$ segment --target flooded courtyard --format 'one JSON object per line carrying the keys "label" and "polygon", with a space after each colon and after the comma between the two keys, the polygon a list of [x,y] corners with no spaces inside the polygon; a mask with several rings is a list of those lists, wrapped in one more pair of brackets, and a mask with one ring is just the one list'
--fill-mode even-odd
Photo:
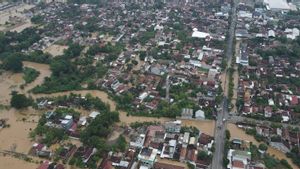
{"label": "flooded courtyard", "polygon": [[62,55],[64,51],[64,50],[68,49],[68,46],[65,46],[53,44],[53,45],[50,46],[44,50],[44,52],[48,52],[49,53],[53,56],[55,57],[56,56]]}

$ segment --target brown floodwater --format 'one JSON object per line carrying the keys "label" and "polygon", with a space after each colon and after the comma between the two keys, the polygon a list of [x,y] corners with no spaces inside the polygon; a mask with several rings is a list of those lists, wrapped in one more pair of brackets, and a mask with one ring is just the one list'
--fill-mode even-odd
{"label": "brown floodwater", "polygon": [[0,155],[0,168],[7,169],[35,169],[40,165],[35,163],[30,163],[23,160],[8,156],[4,156]]}
{"label": "brown floodwater", "polygon": [[26,92],[30,90],[36,86],[42,84],[44,81],[45,77],[50,77],[51,73],[50,66],[46,64],[35,63],[33,62],[24,61],[23,63],[24,67],[27,67],[32,68],[40,72],[40,74],[33,82],[26,85],[24,89],[25,93]]}
{"label": "brown floodwater", "polygon": [[24,89],[22,90],[21,91],[20,86],[26,82],[23,79],[23,73],[21,73],[3,72],[0,76],[0,90],[1,88],[0,97],[0,104],[8,105],[11,97],[11,91],[17,91],[21,93],[26,93],[33,88],[38,85],[43,83],[45,77],[47,77],[51,75],[51,73],[49,65],[45,64],[41,64],[32,62],[29,62],[25,61],[24,63],[23,61],[24,67],[28,67],[33,68],[39,71],[40,75],[31,83],[26,85]]}
{"label": "brown floodwater", "polygon": [[[227,128],[230,132],[231,136],[231,140],[232,139],[236,138],[251,142],[256,145],[258,146],[260,143],[255,140],[253,136],[246,134],[245,131],[237,127],[235,124],[229,123],[227,126]],[[267,152],[268,153],[271,155],[273,155],[277,158],[280,159],[284,159],[288,161],[289,163],[293,168],[294,169],[298,169],[299,167],[292,163],[291,159],[287,158],[285,154],[282,152],[274,148],[269,146]]]}
{"label": "brown floodwater", "polygon": [[[10,127],[0,130],[0,150],[15,150],[16,152],[27,153],[33,144],[29,137],[30,130],[35,128],[38,120],[42,112],[37,110],[30,108],[29,109],[19,110],[12,109],[8,110],[0,110],[0,117],[8,120]],[[51,76],[49,65],[30,62],[23,62],[24,66],[33,68],[39,71],[40,73],[39,77],[31,83],[26,85],[22,91],[20,87],[24,82],[22,73],[13,74],[15,73],[5,72],[0,75],[0,104],[9,105],[11,91],[15,90],[27,94],[29,90],[38,85],[43,83],[45,77]],[[116,103],[112,100],[111,100],[106,92],[97,90],[84,90],[80,91],[72,91],[49,94],[30,94],[33,98],[46,97],[51,97],[67,95],[71,93],[85,95],[89,93],[95,97],[99,97],[104,102],[110,105],[112,111],[116,110]],[[119,125],[124,124],[129,124],[133,122],[158,121],[162,123],[168,121],[175,119],[165,118],[142,117],[132,116],[127,116],[127,112],[120,111],[120,121]],[[13,169],[18,168],[31,169],[36,168],[37,164],[30,163],[11,157],[0,157],[0,166],[8,166]],[[215,121],[204,121],[186,120],[182,120],[183,125],[197,127],[202,132],[209,134],[213,136]],[[90,112],[83,110],[78,109],[83,115],[87,115]],[[80,144],[77,140],[72,141]],[[4,158],[9,160],[3,161]],[[67,166],[68,169],[73,167]],[[22,120],[25,119],[25,122]]]}
{"label": "brown floodwater", "polygon": [[0,90],[1,88],[0,97],[0,104],[5,104],[5,105],[9,104],[9,103],[11,96],[11,91],[17,91],[19,90],[19,86],[24,82],[23,78],[23,74],[21,73],[17,73],[5,72],[0,75]]}
{"label": "brown floodwater", "polygon": [[7,122],[10,126],[11,127],[1,129],[0,132],[0,149],[3,150],[13,150],[17,152],[25,153],[29,153],[28,152],[32,145],[32,143],[29,137],[30,130],[35,128],[37,124],[37,122],[39,118],[39,112],[33,109],[29,108],[28,109],[22,110],[21,111],[13,109],[7,110],[1,110],[0,113],[0,117],[1,119],[5,119],[9,120]]}

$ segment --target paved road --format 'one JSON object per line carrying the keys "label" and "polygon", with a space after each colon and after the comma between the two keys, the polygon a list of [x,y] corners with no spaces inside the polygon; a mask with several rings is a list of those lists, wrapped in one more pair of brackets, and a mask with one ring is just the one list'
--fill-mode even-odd
{"label": "paved road", "polygon": [[[223,169],[223,165],[224,149],[225,140],[226,120],[227,120],[229,115],[228,112],[228,97],[227,99],[228,93],[228,82],[229,80],[227,74],[227,70],[225,70],[225,78],[226,76],[225,82],[226,86],[225,86],[223,102],[222,103],[222,109],[219,113],[217,117],[215,131],[215,152],[213,158],[212,165],[212,169]],[[237,17],[236,16],[236,1],[238,0],[233,0],[232,11],[231,19],[230,23],[228,40],[226,52],[225,54],[227,58],[228,66],[229,67],[231,66],[231,62],[232,58],[234,45],[233,43],[235,35],[235,29]]]}

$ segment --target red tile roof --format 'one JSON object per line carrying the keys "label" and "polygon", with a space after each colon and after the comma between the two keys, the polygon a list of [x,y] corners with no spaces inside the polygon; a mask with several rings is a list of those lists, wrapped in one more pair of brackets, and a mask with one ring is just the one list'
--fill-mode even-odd
{"label": "red tile roof", "polygon": [[50,165],[49,161],[46,161],[42,163],[37,169],[48,169],[49,165]]}
{"label": "red tile roof", "polygon": [[238,160],[234,160],[232,163],[232,166],[235,167],[240,168],[244,168],[244,166],[243,162]]}

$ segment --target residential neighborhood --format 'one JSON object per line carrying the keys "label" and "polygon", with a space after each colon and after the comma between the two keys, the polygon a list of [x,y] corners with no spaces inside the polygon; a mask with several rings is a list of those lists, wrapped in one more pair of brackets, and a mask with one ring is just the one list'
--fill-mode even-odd
{"label": "residential neighborhood", "polygon": [[80,168],[99,169],[270,169],[296,169],[300,167],[300,0],[96,0],[35,0],[21,1],[2,0],[0,6],[0,166],[10,169],[76,169]]}

